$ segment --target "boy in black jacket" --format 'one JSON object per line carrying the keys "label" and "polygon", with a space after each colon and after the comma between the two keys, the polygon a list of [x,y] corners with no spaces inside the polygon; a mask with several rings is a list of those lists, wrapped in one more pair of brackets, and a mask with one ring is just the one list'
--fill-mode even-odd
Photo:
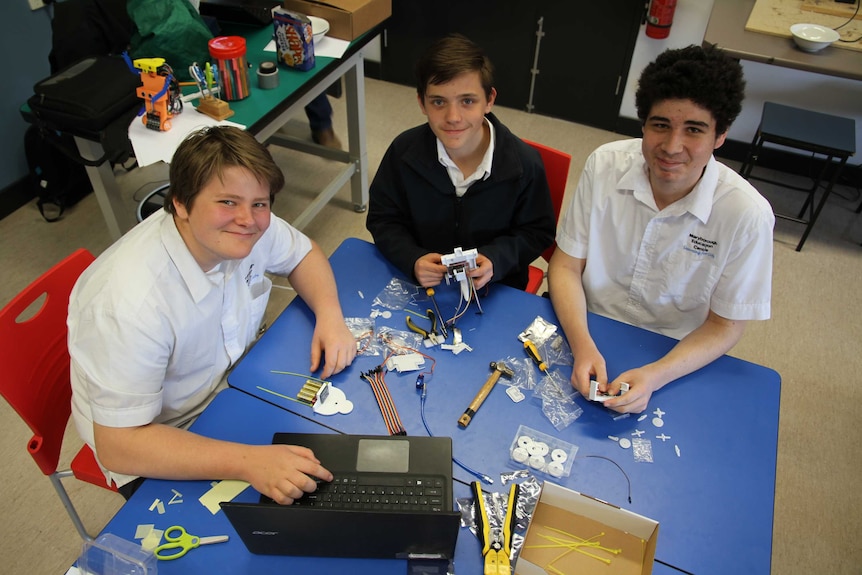
{"label": "boy in black jacket", "polygon": [[438,40],[420,59],[416,66],[418,102],[429,122],[401,133],[388,148],[370,188],[370,205],[366,224],[381,252],[402,271],[424,287],[437,286],[443,279],[447,267],[441,264],[441,255],[450,253],[457,247],[478,249],[477,268],[469,273],[477,289],[495,280],[522,290],[526,286],[529,266],[554,240],[555,219],[543,164],[538,152],[511,133],[491,112],[496,95],[491,64],[481,49],[463,36],[455,35]]}

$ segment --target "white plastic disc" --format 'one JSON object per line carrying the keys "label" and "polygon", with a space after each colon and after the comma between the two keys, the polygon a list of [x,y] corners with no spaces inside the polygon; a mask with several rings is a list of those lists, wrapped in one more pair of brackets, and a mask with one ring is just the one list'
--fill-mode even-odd
{"label": "white plastic disc", "polygon": [[620,438],[619,443],[620,447],[626,449],[630,448],[631,446],[631,441],[627,438]]}
{"label": "white plastic disc", "polygon": [[518,447],[513,450],[512,454],[512,458],[519,463],[524,463],[529,459],[529,455],[526,449],[522,447]]}
{"label": "white plastic disc", "polygon": [[558,478],[563,476],[564,470],[562,463],[558,461],[553,462],[549,463],[547,470],[550,475]]}
{"label": "white plastic disc", "polygon": [[563,449],[554,449],[551,453],[551,457],[555,462],[559,462],[560,464],[564,463],[567,459],[567,453]]}
{"label": "white plastic disc", "polygon": [[665,424],[664,423],[663,419],[659,417],[652,418],[652,422],[655,427],[661,427]]}
{"label": "white plastic disc", "polygon": [[520,436],[518,439],[518,445],[521,447],[527,447],[533,443],[533,439],[528,436],[524,435],[525,436]]}
{"label": "white plastic disc", "polygon": [[529,459],[529,466],[535,469],[540,469],[544,468],[545,462],[544,458],[538,455],[532,455]]}

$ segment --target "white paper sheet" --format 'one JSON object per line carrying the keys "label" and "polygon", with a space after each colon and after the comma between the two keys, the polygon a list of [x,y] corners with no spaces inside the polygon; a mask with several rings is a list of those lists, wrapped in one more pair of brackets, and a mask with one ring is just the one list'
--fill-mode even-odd
{"label": "white paper sheet", "polygon": [[[316,42],[314,46],[315,56],[338,58],[342,57],[346,51],[350,43],[349,41],[328,37],[324,37],[320,42]],[[264,51],[271,52],[276,52],[275,41],[271,40],[264,49]]]}
{"label": "white paper sheet", "polygon": [[193,131],[202,127],[218,125],[230,125],[245,129],[244,125],[235,123],[228,120],[218,121],[206,115],[196,111],[191,103],[186,103],[182,113],[171,118],[172,128],[166,132],[151,130],[143,125],[141,117],[135,117],[130,124],[128,132],[138,164],[142,167],[161,161],[169,164],[176,149],[184,138]]}

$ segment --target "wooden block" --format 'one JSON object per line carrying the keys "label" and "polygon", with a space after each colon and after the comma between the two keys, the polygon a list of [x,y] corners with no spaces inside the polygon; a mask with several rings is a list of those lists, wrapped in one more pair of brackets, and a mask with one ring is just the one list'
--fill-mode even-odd
{"label": "wooden block", "polygon": [[223,120],[230,117],[234,114],[234,111],[230,109],[228,103],[219,99],[211,97],[206,97],[201,99],[196,109],[200,112],[205,114],[219,121]]}

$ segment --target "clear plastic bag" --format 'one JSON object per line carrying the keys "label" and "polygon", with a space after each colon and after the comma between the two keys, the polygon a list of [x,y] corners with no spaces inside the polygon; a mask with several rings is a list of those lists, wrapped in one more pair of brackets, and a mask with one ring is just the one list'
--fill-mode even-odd
{"label": "clear plastic bag", "polygon": [[378,356],[382,354],[383,347],[375,333],[375,323],[373,319],[369,317],[354,317],[350,318],[345,318],[345,323],[355,339],[357,347],[357,355],[370,356]]}
{"label": "clear plastic bag", "polygon": [[401,354],[412,353],[422,349],[422,339],[420,335],[413,332],[398,330],[385,326],[381,326],[377,332],[377,338],[381,345],[389,352],[396,354]]}
{"label": "clear plastic bag", "polygon": [[534,391],[534,396],[542,402],[542,411],[546,417],[559,432],[579,418],[584,411],[575,401],[577,392],[559,370],[553,370],[543,377]]}
{"label": "clear plastic bag", "polygon": [[543,345],[544,356],[549,366],[573,366],[573,355],[566,338],[562,334],[556,333]]}
{"label": "clear plastic bag", "polygon": [[402,310],[419,292],[419,287],[405,280],[398,278],[392,278],[387,285],[375,297],[372,305],[382,307],[393,310]]}
{"label": "clear plastic bag", "polygon": [[500,378],[501,383],[524,390],[534,390],[537,384],[536,371],[533,367],[532,361],[528,357],[518,358],[510,356],[500,361],[513,371],[513,376],[510,378]]}

